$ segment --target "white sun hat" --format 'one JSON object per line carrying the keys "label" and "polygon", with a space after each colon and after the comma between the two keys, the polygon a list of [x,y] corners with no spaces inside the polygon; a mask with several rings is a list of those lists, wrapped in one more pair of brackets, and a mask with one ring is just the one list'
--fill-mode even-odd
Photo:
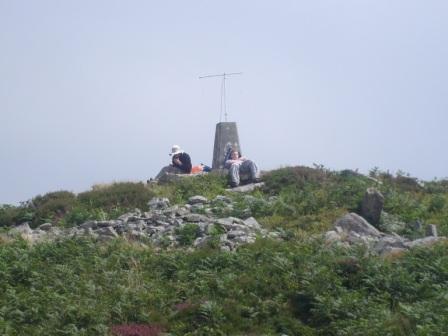
{"label": "white sun hat", "polygon": [[181,146],[175,145],[173,145],[171,151],[172,152],[168,155],[175,155],[183,152],[180,147]]}

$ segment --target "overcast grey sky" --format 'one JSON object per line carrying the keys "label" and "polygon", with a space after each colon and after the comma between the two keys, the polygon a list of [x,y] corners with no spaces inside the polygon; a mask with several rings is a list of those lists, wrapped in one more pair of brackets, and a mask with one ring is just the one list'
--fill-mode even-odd
{"label": "overcast grey sky", "polygon": [[237,121],[243,153],[257,162],[265,170],[287,165],[322,164],[332,169],[357,169],[365,173],[375,166],[394,172],[400,169],[422,179],[447,177],[448,71],[448,0],[356,0],[232,1],[194,0],[186,1],[38,0],[0,0],[0,203],[15,203],[54,190],[86,191],[94,184],[116,181],[144,181],[169,162],[168,152],[173,144],[178,144],[191,154],[193,163],[211,163],[215,125],[219,121],[220,79],[198,80],[201,75],[228,72],[244,72],[227,81],[229,121]]}

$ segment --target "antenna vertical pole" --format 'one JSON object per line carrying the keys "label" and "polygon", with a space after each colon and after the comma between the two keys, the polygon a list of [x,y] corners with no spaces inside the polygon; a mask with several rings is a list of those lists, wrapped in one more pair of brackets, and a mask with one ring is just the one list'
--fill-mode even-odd
{"label": "antenna vertical pole", "polygon": [[220,112],[220,122],[222,122],[222,119],[224,107],[224,101],[223,101],[225,86],[224,86],[225,84],[224,75],[222,78],[221,85],[221,89]]}
{"label": "antenna vertical pole", "polygon": [[227,117],[226,100],[226,75],[224,72],[223,81],[223,100],[224,112],[225,122],[227,122]]}
{"label": "antenna vertical pole", "polygon": [[212,75],[200,76],[199,79],[214,77],[222,77],[221,87],[221,91],[220,112],[220,122],[222,122],[222,117],[224,111],[225,122],[226,121],[227,123],[227,118],[226,97],[226,86],[225,82],[228,76],[239,75],[243,74],[240,72],[238,73],[227,73]]}

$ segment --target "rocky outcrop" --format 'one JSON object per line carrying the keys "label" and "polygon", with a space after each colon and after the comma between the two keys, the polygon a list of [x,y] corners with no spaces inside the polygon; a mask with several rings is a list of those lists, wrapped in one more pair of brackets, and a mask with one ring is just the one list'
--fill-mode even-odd
{"label": "rocky outcrop", "polygon": [[354,213],[349,213],[335,221],[333,230],[326,232],[323,236],[327,244],[349,247],[355,245],[364,245],[372,253],[384,256],[401,252],[420,246],[429,246],[442,241],[447,241],[446,237],[438,237],[435,225],[428,225],[427,233],[427,237],[414,240],[410,240],[406,238],[402,237],[395,233],[388,234],[380,231],[368,222],[362,217]]}
{"label": "rocky outcrop", "polygon": [[361,236],[377,237],[381,237],[381,232],[376,229],[375,227],[370,224],[363,218],[355,213],[349,213],[336,221],[334,225],[337,230],[342,231],[346,233],[351,234],[355,233]]}
{"label": "rocky outcrop", "polygon": [[10,230],[9,234],[13,236],[19,235],[25,239],[34,242],[82,236],[88,236],[103,241],[113,239],[121,236],[132,240],[136,240],[162,247],[175,247],[182,246],[201,247],[211,244],[224,250],[229,251],[235,250],[240,245],[254,242],[258,236],[264,237],[269,236],[276,237],[275,233],[271,234],[262,228],[255,218],[249,216],[243,219],[229,216],[221,218],[214,213],[224,214],[225,210],[233,208],[232,200],[225,196],[218,196],[210,201],[206,198],[198,195],[190,198],[187,204],[171,206],[169,200],[165,198],[153,198],[148,203],[149,212],[143,212],[138,209],[122,215],[115,220],[100,221],[90,220],[74,228],[64,229],[53,226],[49,223],[43,224],[33,231],[26,222]]}

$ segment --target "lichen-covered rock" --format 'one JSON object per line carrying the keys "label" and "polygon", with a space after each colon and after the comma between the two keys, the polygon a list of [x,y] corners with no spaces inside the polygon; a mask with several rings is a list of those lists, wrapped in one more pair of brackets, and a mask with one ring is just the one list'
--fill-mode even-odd
{"label": "lichen-covered rock", "polygon": [[195,204],[204,204],[208,203],[208,201],[206,197],[198,195],[194,196],[193,196],[188,199],[188,203],[192,205]]}
{"label": "lichen-covered rock", "polygon": [[417,239],[413,241],[406,243],[406,246],[410,248],[421,247],[426,247],[431,246],[435,244],[443,241],[447,241],[446,237],[424,237],[426,238]]}
{"label": "lichen-covered rock", "polygon": [[392,248],[396,248],[405,249],[407,240],[401,237],[397,236],[388,235],[388,236],[381,237],[376,243],[374,247],[374,249],[377,253],[382,254],[383,254],[383,252]]}
{"label": "lichen-covered rock", "polygon": [[52,228],[52,224],[50,223],[45,223],[43,224],[42,224],[38,227],[39,229],[44,231],[48,231]]}
{"label": "lichen-covered rock", "polygon": [[354,213],[349,213],[344,216],[336,221],[334,225],[335,227],[339,227],[343,231],[347,233],[351,233],[353,232],[364,236],[381,237],[381,232],[373,226],[367,222],[364,218]]}
{"label": "lichen-covered rock", "polygon": [[154,197],[156,198],[152,198],[148,203],[148,207],[152,210],[162,210],[167,208],[170,206],[170,202],[168,198],[162,198]]}
{"label": "lichen-covered rock", "polygon": [[245,220],[244,221],[244,225],[252,229],[259,230],[261,229],[261,227],[259,223],[258,223],[254,217],[250,217]]}
{"label": "lichen-covered rock", "polygon": [[368,223],[361,217],[352,213],[344,216],[335,222],[334,229],[325,233],[323,237],[326,242],[332,245],[349,247],[355,245],[363,245],[372,253],[383,256],[387,256],[398,255],[409,249],[420,246],[430,246],[442,241],[446,241],[446,237],[431,236],[410,241],[406,238],[402,237],[395,233],[390,234],[382,233]]}

